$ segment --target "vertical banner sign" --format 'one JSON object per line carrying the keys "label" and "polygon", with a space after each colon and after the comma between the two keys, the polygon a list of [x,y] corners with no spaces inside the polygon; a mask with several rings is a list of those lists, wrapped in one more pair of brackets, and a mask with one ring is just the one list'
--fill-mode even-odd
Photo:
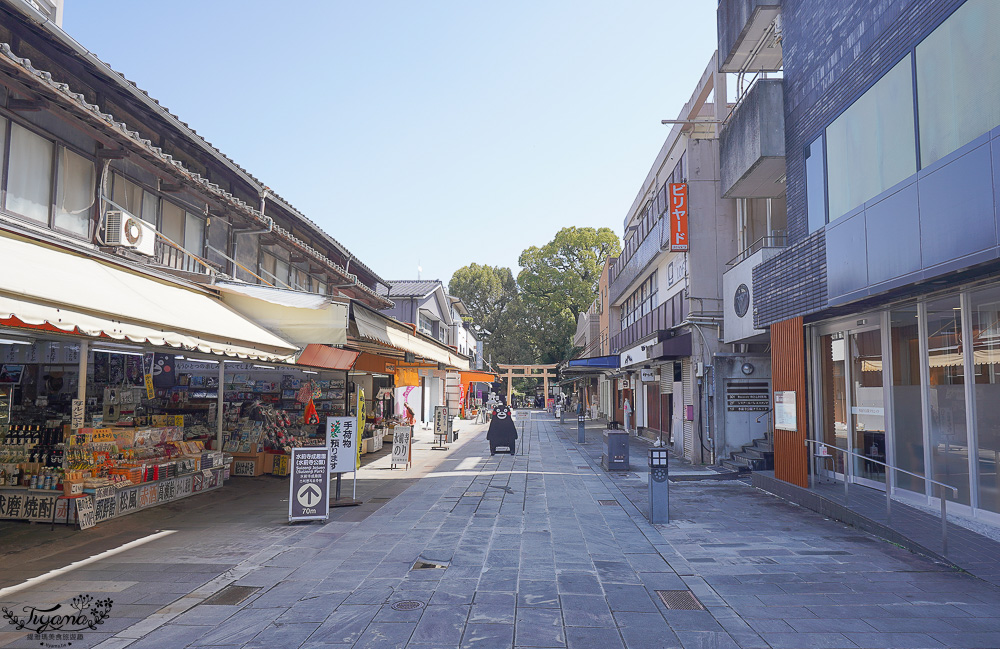
{"label": "vertical banner sign", "polygon": [[393,435],[391,465],[401,464],[408,468],[409,458],[409,452],[411,439],[412,427],[398,425],[393,427]]}
{"label": "vertical banner sign", "polygon": [[291,461],[292,465],[289,500],[289,522],[308,520],[325,520],[329,518],[329,483],[330,449],[321,447],[292,448]]}
{"label": "vertical banner sign", "polygon": [[71,409],[71,429],[75,431],[83,428],[85,417],[85,404],[83,399],[73,399]]}
{"label": "vertical banner sign", "polygon": [[366,406],[364,390],[359,387],[357,399],[357,426],[356,453],[356,468],[360,468],[361,464],[360,458],[361,452],[361,438],[364,431],[366,416]]}
{"label": "vertical banner sign", "polygon": [[355,471],[354,460],[356,448],[359,442],[356,426],[356,419],[352,417],[327,417],[327,446],[330,451],[330,473],[343,473]]}
{"label": "vertical banner sign", "polygon": [[680,251],[684,252],[689,251],[688,220],[689,209],[688,204],[688,185],[684,183],[670,183],[669,188],[670,239],[670,251]]}

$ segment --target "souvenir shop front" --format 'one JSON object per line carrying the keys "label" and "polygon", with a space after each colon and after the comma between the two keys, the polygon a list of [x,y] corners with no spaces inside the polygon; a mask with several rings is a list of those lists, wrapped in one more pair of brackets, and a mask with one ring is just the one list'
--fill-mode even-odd
{"label": "souvenir shop front", "polygon": [[208,291],[104,260],[35,243],[3,233],[0,246],[8,266],[0,299],[0,478],[0,519],[77,522],[85,526],[220,486],[227,475],[223,454],[217,444],[224,409],[218,398],[212,409],[209,377],[188,382],[185,396],[175,395],[174,386],[181,382],[175,364],[190,355],[222,365],[226,358],[249,364],[292,363],[299,348],[234,312]]}

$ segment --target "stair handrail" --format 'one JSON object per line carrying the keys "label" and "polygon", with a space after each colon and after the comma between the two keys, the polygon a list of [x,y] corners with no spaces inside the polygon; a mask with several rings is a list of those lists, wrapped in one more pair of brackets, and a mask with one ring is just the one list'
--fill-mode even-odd
{"label": "stair handrail", "polygon": [[[959,491],[957,487],[932,479],[926,476],[891,465],[848,450],[835,445],[810,439],[805,439],[805,444],[807,448],[810,443],[815,445],[833,449],[844,454],[860,458],[865,461],[880,465],[886,468],[913,476],[939,486],[942,526],[942,555],[947,556],[948,552],[947,529],[947,493],[945,489],[952,489],[953,496],[957,497]],[[891,526],[891,497],[892,487],[891,475],[886,471],[886,502],[887,522]],[[851,464],[845,460],[844,467],[844,477],[845,507],[849,505],[849,489],[848,472]],[[813,457],[834,457],[826,453],[820,454],[816,453]],[[816,475],[815,464],[814,465],[814,475]]]}

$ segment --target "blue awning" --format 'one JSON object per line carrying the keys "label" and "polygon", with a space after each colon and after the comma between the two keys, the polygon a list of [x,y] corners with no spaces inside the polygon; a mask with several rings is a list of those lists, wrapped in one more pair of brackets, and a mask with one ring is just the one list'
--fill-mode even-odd
{"label": "blue awning", "polygon": [[618,369],[620,359],[618,355],[604,356],[574,359],[568,361],[568,368],[612,369]]}

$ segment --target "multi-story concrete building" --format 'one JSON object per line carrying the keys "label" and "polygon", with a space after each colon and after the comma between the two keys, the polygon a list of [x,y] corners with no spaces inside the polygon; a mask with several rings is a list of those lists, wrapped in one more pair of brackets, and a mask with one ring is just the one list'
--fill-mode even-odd
{"label": "multi-story concrete building", "polygon": [[833,461],[813,469],[923,503],[934,502],[941,490],[930,479],[955,487],[958,512],[1000,523],[1000,411],[1000,305],[998,217],[1000,134],[1000,4],[990,0],[857,0],[829,3],[722,0],[718,10],[720,60],[724,69],[746,73],[783,67],[784,82],[760,87],[756,118],[729,122],[732,141],[753,152],[747,166],[774,166],[781,150],[767,139],[782,132],[787,196],[787,247],[759,256],[752,267],[753,330],[769,330],[775,393],[781,396],[775,414],[776,476],[805,487],[811,469],[806,439],[831,445]]}

